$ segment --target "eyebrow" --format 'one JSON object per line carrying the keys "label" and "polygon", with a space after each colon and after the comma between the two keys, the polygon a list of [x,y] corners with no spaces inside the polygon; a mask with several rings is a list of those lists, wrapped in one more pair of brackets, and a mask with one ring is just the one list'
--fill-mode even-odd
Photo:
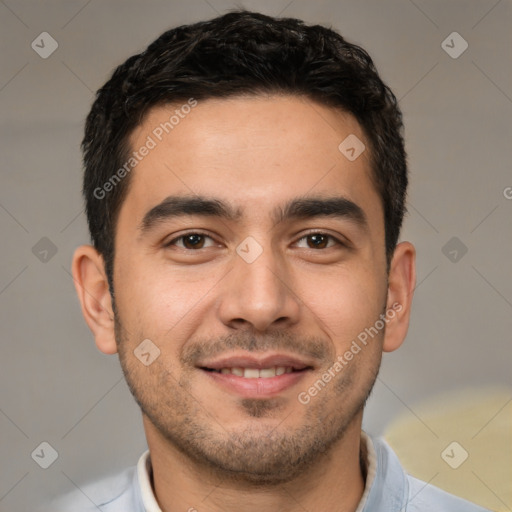
{"label": "eyebrow", "polygon": [[[186,216],[204,216],[217,218],[233,222],[239,221],[243,216],[243,211],[219,199],[202,196],[177,195],[167,197],[160,203],[149,210],[144,216],[139,226],[139,230],[143,236],[159,224],[170,219]],[[364,210],[354,202],[343,196],[322,197],[298,197],[288,201],[283,207],[277,206],[272,213],[272,219],[276,224],[284,221],[310,219],[324,216],[337,218],[351,221],[364,230],[368,229],[368,221]]]}

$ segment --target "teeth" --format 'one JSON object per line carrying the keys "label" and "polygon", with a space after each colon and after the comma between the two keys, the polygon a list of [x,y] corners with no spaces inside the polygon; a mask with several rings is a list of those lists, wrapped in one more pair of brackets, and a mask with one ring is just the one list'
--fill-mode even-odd
{"label": "teeth", "polygon": [[282,366],[278,367],[274,367],[262,369],[248,368],[232,367],[234,368],[224,368],[220,369],[220,374],[232,374],[237,376],[251,379],[258,378],[270,378],[282,375],[286,373],[292,373],[293,369],[290,367],[285,367]]}
{"label": "teeth", "polygon": [[274,368],[269,368],[267,369],[263,369],[259,370],[259,377],[264,378],[275,377],[276,375],[276,369]]}

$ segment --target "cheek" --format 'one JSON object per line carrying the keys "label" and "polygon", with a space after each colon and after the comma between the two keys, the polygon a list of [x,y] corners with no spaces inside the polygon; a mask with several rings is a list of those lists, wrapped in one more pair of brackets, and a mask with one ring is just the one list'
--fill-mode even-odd
{"label": "cheek", "polygon": [[116,292],[119,304],[118,308],[125,324],[135,330],[142,331],[146,337],[164,340],[171,338],[179,338],[186,336],[187,326],[192,322],[197,321],[196,312],[202,310],[209,297],[208,291],[213,287],[203,276],[199,276],[188,268],[186,272],[175,268],[138,263],[138,267],[132,265],[130,271],[123,276],[120,270],[120,285]]}
{"label": "cheek", "polygon": [[303,287],[303,296],[308,297],[304,302],[327,329],[327,333],[334,341],[338,340],[340,344],[348,343],[362,331],[375,323],[385,304],[385,284],[379,285],[382,277],[378,278],[374,273],[346,268],[336,272],[324,279],[315,279],[311,280],[311,276],[303,275],[304,283],[313,282],[314,286],[307,284]]}

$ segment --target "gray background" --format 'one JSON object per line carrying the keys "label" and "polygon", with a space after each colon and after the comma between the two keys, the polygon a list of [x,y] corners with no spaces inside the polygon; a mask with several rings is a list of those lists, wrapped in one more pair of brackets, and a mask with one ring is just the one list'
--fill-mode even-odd
{"label": "gray background", "polygon": [[[450,390],[495,385],[510,386],[512,309],[512,189],[510,121],[512,111],[511,42],[512,3],[505,0],[443,1],[439,0],[333,1],[246,1],[238,3],[220,0],[158,1],[37,1],[0,0],[1,49],[0,54],[1,164],[0,221],[2,240],[0,279],[0,314],[2,330],[0,373],[0,511],[29,511],[37,501],[135,463],[146,446],[139,411],[125,384],[116,356],[105,356],[98,351],[82,317],[70,274],[70,261],[76,245],[89,242],[81,196],[81,156],[79,150],[84,120],[96,89],[104,83],[115,66],[142,49],[163,31],[175,25],[209,18],[237,6],[333,26],[372,55],[381,74],[397,95],[404,113],[411,177],[409,208],[402,237],[414,243],[418,251],[418,280],[408,340],[398,352],[384,356],[383,367],[365,415],[365,430],[381,435],[390,421],[401,413],[415,415],[416,404]],[[60,46],[48,59],[42,59],[30,46],[42,31],[48,31]],[[55,463],[43,471],[30,455],[45,440],[60,453]],[[449,57],[440,44],[455,30],[470,44],[459,58]],[[453,236],[469,250],[459,261],[450,261],[452,246],[442,249]],[[35,246],[45,236],[58,252],[44,256]]]}

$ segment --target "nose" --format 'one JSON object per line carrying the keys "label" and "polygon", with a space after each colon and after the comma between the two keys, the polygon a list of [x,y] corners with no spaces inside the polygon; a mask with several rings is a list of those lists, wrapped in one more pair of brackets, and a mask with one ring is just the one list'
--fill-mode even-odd
{"label": "nose", "polygon": [[220,283],[220,304],[218,312],[223,323],[233,329],[250,329],[255,331],[262,332],[278,328],[284,329],[291,327],[299,321],[301,301],[294,291],[293,281],[290,270],[286,268],[286,262],[272,253],[271,248],[265,248],[261,254],[255,260],[250,263],[237,254],[234,255],[233,266],[231,270]]}

